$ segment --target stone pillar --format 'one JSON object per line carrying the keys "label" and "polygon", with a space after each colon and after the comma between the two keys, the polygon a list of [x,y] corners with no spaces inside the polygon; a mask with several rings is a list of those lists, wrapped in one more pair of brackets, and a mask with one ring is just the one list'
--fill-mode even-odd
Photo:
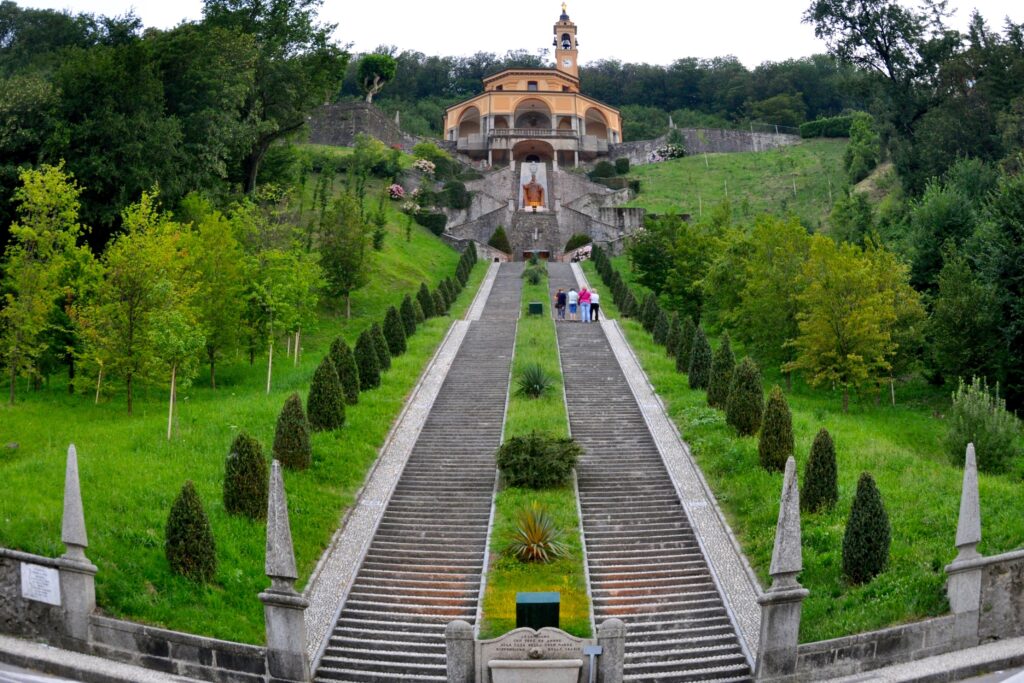
{"label": "stone pillar", "polygon": [[472,625],[462,620],[456,620],[448,623],[445,633],[447,669],[447,683],[473,683],[475,679],[475,643]]}
{"label": "stone pillar", "polygon": [[975,548],[981,539],[980,506],[975,449],[972,443],[967,445],[956,539],[958,554],[952,563],[945,568],[948,578],[946,589],[952,613],[955,617],[955,638],[963,647],[977,645],[981,597],[982,566],[979,561],[982,557]]}
{"label": "stone pillar", "polygon": [[85,551],[88,545],[80,487],[76,448],[73,444],[68,447],[67,455],[61,539],[67,549],[60,559],[59,568],[61,596],[65,630],[68,637],[80,641],[89,641],[90,618],[95,608],[95,575],[98,569],[86,558]]}
{"label": "stone pillar", "polygon": [[297,577],[285,491],[279,461],[273,460],[268,502],[265,572],[273,584],[265,591],[259,594],[259,599],[264,603],[267,650],[267,667],[272,681],[293,681],[306,682],[312,679],[307,654],[307,633],[303,613],[310,603],[293,589]]}
{"label": "stone pillar", "polygon": [[610,618],[600,624],[597,631],[598,643],[602,648],[602,653],[598,658],[598,676],[596,680],[600,683],[622,683],[624,666],[624,649],[626,630],[625,623],[616,618]]}
{"label": "stone pillar", "polygon": [[786,464],[775,541],[770,569],[772,584],[768,591],[758,598],[761,609],[761,626],[756,671],[757,680],[771,679],[794,673],[796,669],[798,640],[802,601],[810,593],[800,585],[796,578],[802,569],[799,493],[795,460],[791,455]]}

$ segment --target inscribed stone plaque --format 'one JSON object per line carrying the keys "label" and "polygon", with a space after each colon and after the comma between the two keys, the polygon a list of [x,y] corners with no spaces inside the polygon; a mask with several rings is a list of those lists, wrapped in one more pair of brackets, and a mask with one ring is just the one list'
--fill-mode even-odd
{"label": "inscribed stone plaque", "polygon": [[585,663],[583,669],[583,680],[587,680],[588,674],[586,659],[582,654],[583,646],[593,644],[595,640],[578,638],[559,629],[546,627],[538,631],[526,627],[517,629],[491,640],[477,641],[477,657],[478,681],[490,681],[488,663],[492,660],[550,660],[583,659]]}
{"label": "inscribed stone plaque", "polygon": [[61,605],[59,574],[58,569],[27,563],[21,563],[21,591],[24,598],[57,606]]}

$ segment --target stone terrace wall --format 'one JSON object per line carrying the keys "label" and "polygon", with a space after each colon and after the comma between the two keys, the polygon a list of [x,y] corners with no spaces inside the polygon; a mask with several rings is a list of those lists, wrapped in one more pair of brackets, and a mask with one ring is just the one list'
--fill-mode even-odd
{"label": "stone terrace wall", "polygon": [[[755,132],[740,130],[696,128],[677,128],[684,139],[684,144],[687,154],[748,152],[755,151],[763,151],[796,144],[800,142],[799,136],[793,135]],[[654,150],[667,144],[667,135],[653,140],[649,140],[621,143],[610,148],[609,159],[615,159],[623,157],[630,159],[631,165],[643,165],[648,163],[649,156]]]}
{"label": "stone terrace wall", "polygon": [[268,680],[265,648],[187,634],[93,614],[90,618],[88,642],[69,638],[65,629],[62,607],[24,599],[21,592],[21,562],[56,568],[63,566],[62,560],[0,548],[0,632],[44,641],[51,645],[75,650],[168,673],[219,683],[264,683]]}
{"label": "stone terrace wall", "polygon": [[344,102],[326,105],[315,111],[308,121],[309,131],[309,143],[339,146],[350,146],[354,144],[356,135],[362,133],[374,137],[388,145],[401,145],[403,141],[403,134],[393,121],[377,108],[364,102]]}
{"label": "stone terrace wall", "polygon": [[982,573],[979,625],[979,638],[983,641],[995,638],[1004,638],[1024,635],[1024,549],[985,559],[986,565]]}

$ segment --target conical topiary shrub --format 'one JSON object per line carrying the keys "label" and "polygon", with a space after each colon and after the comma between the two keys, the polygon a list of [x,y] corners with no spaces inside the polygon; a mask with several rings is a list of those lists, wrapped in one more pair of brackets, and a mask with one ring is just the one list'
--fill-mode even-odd
{"label": "conical topiary shrub", "polygon": [[400,308],[400,313],[406,337],[407,338],[416,332],[417,318],[412,298],[407,294],[403,299]]}
{"label": "conical topiary shrub", "polygon": [[707,401],[710,406],[724,410],[727,402],[733,374],[735,367],[735,358],[731,348],[730,338],[727,332],[722,337],[719,347],[713,354],[707,393]]}
{"label": "conical topiary shrub", "polygon": [[426,318],[421,304],[418,299],[413,302],[413,306],[415,313],[415,318],[417,325],[425,322]]}
{"label": "conical topiary shrub", "polygon": [[444,296],[439,289],[435,289],[432,294],[434,310],[435,310],[435,315],[440,316],[446,315],[448,310],[447,303]]}
{"label": "conical topiary shrub", "polygon": [[679,340],[676,349],[676,367],[677,371],[685,374],[689,372],[689,367],[692,354],[693,340],[696,333],[696,327],[690,315],[686,315],[681,321]]}
{"label": "conical topiary shrub", "polygon": [[808,513],[832,508],[838,500],[837,465],[834,443],[827,429],[821,428],[813,441],[809,459],[805,468],[802,491],[800,496],[801,508]]}
{"label": "conical topiary shrub", "polygon": [[380,383],[380,372],[377,351],[370,330],[364,330],[360,335],[357,341],[354,353],[358,370],[360,390],[363,391],[377,387]]}
{"label": "conical topiary shrub", "polygon": [[345,400],[340,381],[330,355],[328,353],[314,372],[307,400],[308,417],[311,428],[315,431],[329,431],[342,427],[345,420]]}
{"label": "conical topiary shrub", "polygon": [[645,297],[641,311],[641,322],[644,328],[649,332],[653,334],[658,318],[660,311],[656,296],[652,293],[648,293]]}
{"label": "conical topiary shrub", "polygon": [[511,254],[512,248],[505,230],[504,227],[499,225],[494,232],[486,244],[491,247],[507,254]]}
{"label": "conical topiary shrub", "polygon": [[437,314],[434,308],[434,300],[426,284],[422,282],[417,294],[417,299],[420,304],[425,319],[433,317]]}
{"label": "conical topiary shrub", "polygon": [[406,340],[405,329],[397,309],[392,306],[388,310],[385,317],[383,330],[389,351],[392,356],[398,356],[402,354],[406,351]]}
{"label": "conical topiary shrub", "polygon": [[666,345],[669,333],[669,328],[670,324],[668,315],[664,310],[658,309],[657,318],[653,333],[654,342],[660,345]]}
{"label": "conical topiary shrub", "polygon": [[193,483],[190,479],[183,486],[172,506],[168,518],[165,535],[165,555],[173,572],[197,582],[210,582],[215,575],[217,562],[215,544],[209,522]]}
{"label": "conical topiary shrub", "polygon": [[679,317],[677,313],[673,312],[669,324],[669,330],[665,342],[666,354],[671,357],[675,357],[678,349],[682,329]]}
{"label": "conical topiary shrub", "polygon": [[890,545],[890,525],[883,501],[873,479],[869,473],[863,472],[860,477],[844,536],[842,552],[843,574],[851,583],[858,584],[867,582],[883,571],[888,561]]}
{"label": "conical topiary shrub", "polygon": [[310,466],[312,458],[312,451],[310,437],[310,425],[303,408],[302,402],[298,393],[293,393],[286,400],[277,421],[273,446],[273,459],[280,461],[283,466],[292,469],[305,469]]}
{"label": "conical topiary shrub", "polygon": [[353,405],[357,403],[360,389],[359,375],[354,354],[343,338],[337,337],[331,344],[329,354],[336,370],[346,404]]}
{"label": "conical topiary shrub", "polygon": [[784,471],[786,460],[793,454],[794,446],[794,439],[791,412],[781,388],[776,384],[771,391],[765,407],[759,438],[759,459],[762,467],[769,471]]}
{"label": "conical topiary shrub", "polygon": [[710,380],[710,374],[712,358],[712,350],[702,327],[698,326],[694,336],[691,352],[688,373],[689,388],[694,389],[706,389]]}
{"label": "conical topiary shrub", "polygon": [[380,324],[375,322],[370,329],[372,339],[374,343],[378,359],[378,366],[381,372],[388,370],[391,366],[391,357],[387,342]]}
{"label": "conical topiary shrub", "polygon": [[223,499],[225,510],[230,514],[240,514],[252,519],[264,519],[266,514],[268,490],[268,480],[267,463],[259,441],[242,431],[235,437],[225,463],[225,474],[223,486]]}
{"label": "conical topiary shrub", "polygon": [[763,390],[760,371],[756,363],[750,358],[746,357],[737,366],[734,372],[726,407],[726,422],[734,427],[741,436],[748,436],[755,434],[760,427],[764,408]]}

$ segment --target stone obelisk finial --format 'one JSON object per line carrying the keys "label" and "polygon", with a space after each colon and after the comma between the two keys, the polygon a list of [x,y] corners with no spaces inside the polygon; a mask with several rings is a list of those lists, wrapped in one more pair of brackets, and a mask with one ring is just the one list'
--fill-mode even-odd
{"label": "stone obelisk finial", "polygon": [[980,503],[978,485],[978,476],[974,443],[967,445],[956,539],[956,546],[958,550],[957,561],[976,558],[980,556],[975,548],[981,539]]}
{"label": "stone obelisk finial", "polygon": [[61,540],[66,545],[66,551],[64,557],[78,561],[87,561],[84,552],[88,544],[81,494],[76,447],[72,443],[67,450],[63,507],[62,530]]}
{"label": "stone obelisk finial", "polygon": [[786,462],[775,540],[770,568],[770,574],[773,579],[771,590],[798,587],[796,577],[802,569],[801,527],[799,495],[795,460],[791,455]]}
{"label": "stone obelisk finial", "polygon": [[95,608],[95,584],[94,579],[97,569],[86,557],[85,550],[88,544],[80,486],[77,451],[73,443],[67,450],[61,539],[67,550],[60,559],[60,580],[65,631],[70,638],[86,642],[89,637],[91,616]]}

